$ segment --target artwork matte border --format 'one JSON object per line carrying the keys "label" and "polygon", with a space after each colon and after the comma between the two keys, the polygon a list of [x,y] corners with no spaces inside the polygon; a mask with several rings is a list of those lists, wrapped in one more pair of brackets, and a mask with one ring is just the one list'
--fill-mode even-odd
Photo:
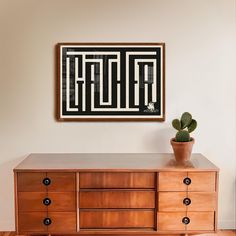
{"label": "artwork matte border", "polygon": [[[56,96],[56,100],[57,104],[56,109],[56,117],[58,121],[118,121],[165,121],[165,43],[59,43],[56,45],[56,49],[57,65],[56,63],[57,71],[57,77]],[[157,71],[160,71],[159,80],[158,84],[160,93],[158,102],[160,111],[160,114],[156,115],[155,111],[158,110],[155,104],[149,103],[149,106],[145,106],[145,109],[140,112],[135,113],[139,115],[132,114],[131,115],[132,111],[128,111],[134,108],[129,108],[125,113],[129,113],[128,115],[121,112],[119,115],[116,110],[117,109],[112,109],[116,115],[112,114],[113,115],[108,115],[110,111],[108,107],[104,115],[99,111],[97,115],[89,114],[89,111],[86,111],[87,114],[79,115],[65,115],[65,102],[66,104],[65,87],[66,87],[65,83],[70,84],[70,82],[66,82],[62,79],[66,77],[65,74],[65,53],[61,49],[69,49],[64,51],[70,52],[71,56],[72,55],[77,53],[72,51],[76,51],[75,48],[78,48],[78,50],[85,48],[92,48],[90,49],[96,52],[100,50],[97,50],[101,48],[105,49],[115,49],[110,52],[115,52],[124,49],[124,50],[128,48],[132,55],[132,48],[136,49],[143,48],[150,50],[153,49],[160,49],[160,61],[159,68],[157,68]],[[149,57],[143,51],[144,59],[136,60],[142,63],[145,61],[149,62],[145,57]],[[123,63],[116,58],[114,59],[107,57],[112,62],[116,62]],[[144,65],[146,70],[145,74],[149,76],[149,68],[148,65]],[[91,74],[87,74],[90,76],[95,73],[95,77],[96,75],[96,71],[94,72],[96,65],[94,65],[93,72],[92,74],[92,69],[90,69]],[[93,60],[97,59],[98,60],[102,58],[102,56],[94,56]],[[90,78],[90,83],[94,83],[92,81],[96,81],[93,76],[93,80]],[[91,63],[87,63],[91,66],[85,68],[92,68]],[[85,94],[86,98],[91,95],[92,94],[86,95]],[[109,103],[106,101],[104,107]],[[127,73],[127,68],[125,68],[125,73]],[[146,85],[149,89],[151,85]],[[72,98],[72,103],[76,100]],[[100,109],[94,108],[95,111]],[[133,81],[132,87],[134,83],[138,83]],[[95,88],[96,85],[90,87]],[[73,66],[72,71],[75,71]],[[66,72],[71,71],[71,67],[68,71]],[[153,73],[150,73],[154,78]],[[85,99],[85,97],[82,97],[82,100]],[[92,100],[97,101],[97,98]],[[137,64],[135,60],[135,66]],[[84,81],[86,77],[88,77],[84,76]],[[64,84],[61,84],[63,80]],[[87,89],[82,91],[88,91]],[[153,111],[153,114],[149,113]],[[78,63],[79,58],[76,62]],[[70,77],[69,75],[69,80],[71,80]],[[116,84],[121,83],[120,81]],[[108,52],[104,54],[109,54]],[[98,90],[98,95],[100,92]],[[90,62],[89,60],[86,61]],[[129,65],[130,67],[130,60]],[[139,74],[140,77],[140,71]],[[129,82],[130,85],[130,79]]]}

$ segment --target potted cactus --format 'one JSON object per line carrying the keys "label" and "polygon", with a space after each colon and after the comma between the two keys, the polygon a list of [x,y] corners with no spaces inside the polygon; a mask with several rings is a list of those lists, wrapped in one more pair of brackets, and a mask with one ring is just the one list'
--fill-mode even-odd
{"label": "potted cactus", "polygon": [[172,122],[172,126],[177,130],[176,137],[171,139],[171,144],[174,151],[174,154],[177,162],[184,162],[189,160],[191,155],[192,149],[193,143],[194,145],[194,138],[190,137],[190,133],[192,132],[196,129],[197,125],[197,121],[193,119],[191,114],[185,111],[182,115],[180,120],[175,118]]}

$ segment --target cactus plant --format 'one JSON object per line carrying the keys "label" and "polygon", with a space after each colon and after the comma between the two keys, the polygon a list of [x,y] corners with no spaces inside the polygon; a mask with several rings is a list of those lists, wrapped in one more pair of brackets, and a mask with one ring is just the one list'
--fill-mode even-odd
{"label": "cactus plant", "polygon": [[180,121],[179,119],[175,119],[172,121],[172,125],[178,132],[176,133],[175,140],[177,142],[187,142],[191,141],[190,133],[194,131],[196,129],[197,125],[197,121],[194,119],[192,119],[192,115],[188,112],[184,112],[182,115]]}

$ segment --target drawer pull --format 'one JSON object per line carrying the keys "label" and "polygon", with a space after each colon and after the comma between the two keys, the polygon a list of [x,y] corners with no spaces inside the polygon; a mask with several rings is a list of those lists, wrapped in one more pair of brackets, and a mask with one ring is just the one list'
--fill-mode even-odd
{"label": "drawer pull", "polygon": [[50,218],[45,218],[43,222],[45,226],[46,225],[47,226],[51,224],[52,222]]}
{"label": "drawer pull", "polygon": [[184,204],[187,206],[191,204],[191,199],[187,198],[186,197],[183,201],[183,205]]}
{"label": "drawer pull", "polygon": [[45,198],[43,201],[43,204],[47,206],[51,204],[51,200],[49,198]]}
{"label": "drawer pull", "polygon": [[182,220],[182,223],[187,225],[188,224],[190,223],[190,219],[188,217],[184,217]]}
{"label": "drawer pull", "polygon": [[50,185],[51,184],[51,180],[48,178],[44,178],[43,180],[43,184],[46,186]]}
{"label": "drawer pull", "polygon": [[191,179],[187,177],[183,180],[183,182],[184,184],[189,185],[191,184]]}

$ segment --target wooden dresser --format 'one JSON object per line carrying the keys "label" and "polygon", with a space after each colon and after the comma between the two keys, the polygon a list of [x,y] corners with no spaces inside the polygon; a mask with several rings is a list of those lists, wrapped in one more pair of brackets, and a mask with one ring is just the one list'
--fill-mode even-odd
{"label": "wooden dresser", "polygon": [[219,169],[201,154],[193,154],[190,161],[182,165],[175,162],[172,154],[31,154],[14,169],[15,179],[15,190],[16,228],[17,234],[130,234],[187,234],[213,232],[217,231],[217,202]]}

